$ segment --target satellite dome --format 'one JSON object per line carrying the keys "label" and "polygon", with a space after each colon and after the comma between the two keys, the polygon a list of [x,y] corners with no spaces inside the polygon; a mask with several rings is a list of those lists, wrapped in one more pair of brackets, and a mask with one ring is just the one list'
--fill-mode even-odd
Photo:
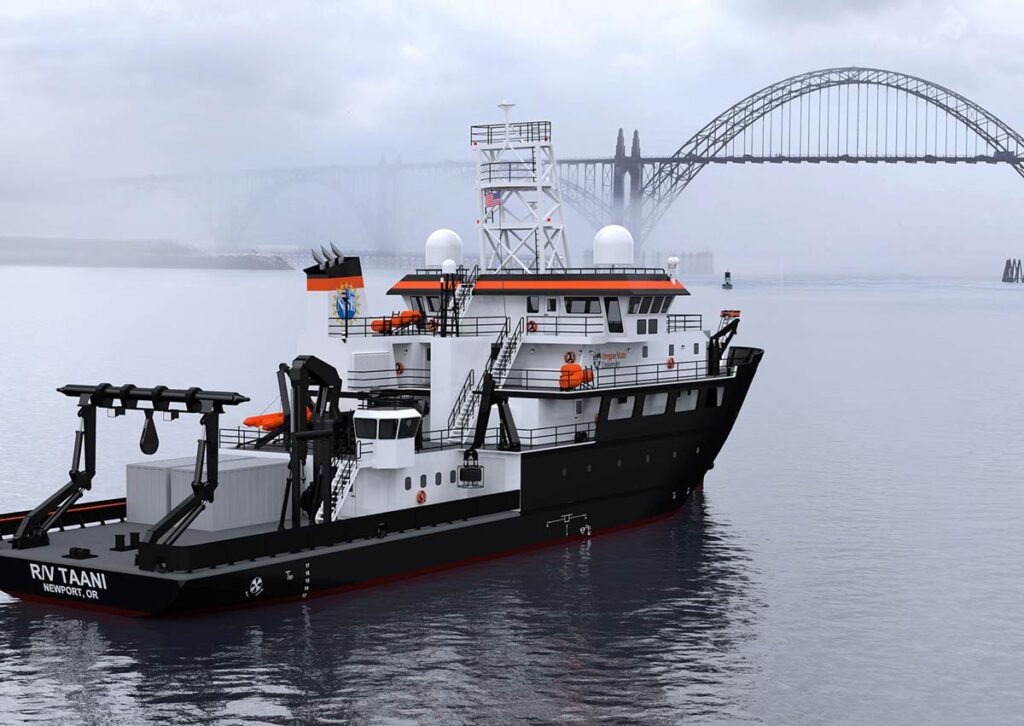
{"label": "satellite dome", "polygon": [[438,229],[428,236],[425,247],[425,262],[427,267],[440,267],[443,262],[450,259],[458,265],[462,265],[463,257],[463,242],[457,233],[449,229]]}
{"label": "satellite dome", "polygon": [[634,240],[630,232],[625,228],[619,225],[607,225],[598,231],[594,239],[594,265],[633,265]]}

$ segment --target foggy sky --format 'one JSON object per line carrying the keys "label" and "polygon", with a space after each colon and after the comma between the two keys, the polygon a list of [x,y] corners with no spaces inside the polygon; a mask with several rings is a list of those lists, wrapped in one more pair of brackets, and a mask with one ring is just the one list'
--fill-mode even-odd
{"label": "foggy sky", "polygon": [[[803,71],[841,65],[882,67],[924,77],[966,95],[1018,129],[1024,129],[1022,4],[989,0],[953,3],[905,1],[619,2],[378,2],[29,3],[0,6],[0,235],[20,234],[201,239],[210,232],[193,205],[167,199],[63,202],[37,194],[66,181],[127,175],[404,160],[469,159],[468,125],[499,119],[495,103],[504,97],[517,102],[516,117],[551,119],[560,156],[611,155],[617,128],[640,129],[645,154],[670,154],[705,123],[740,98],[777,80]],[[667,249],[715,249],[721,268],[731,259],[755,269],[985,273],[1024,251],[1016,223],[1024,182],[1007,167],[864,166],[712,167],[702,173],[671,211],[656,241]],[[301,187],[266,205],[249,226],[254,240],[359,235],[359,226],[326,190]],[[406,217],[453,216],[449,224],[474,244],[472,195],[452,192],[459,203],[412,199]],[[573,245],[586,244],[592,231],[581,225],[569,230]]]}

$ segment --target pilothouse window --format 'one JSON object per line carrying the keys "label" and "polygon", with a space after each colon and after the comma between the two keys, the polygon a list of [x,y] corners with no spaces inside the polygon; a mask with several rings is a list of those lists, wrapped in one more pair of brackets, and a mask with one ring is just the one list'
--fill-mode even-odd
{"label": "pilothouse window", "polygon": [[633,296],[629,298],[628,311],[629,314],[635,314],[639,307],[641,298],[638,296]]}
{"label": "pilothouse window", "polygon": [[572,314],[598,314],[600,311],[598,298],[585,297],[565,297],[565,308],[567,313]]}
{"label": "pilothouse window", "polygon": [[440,308],[440,298],[437,296],[430,296],[426,298],[429,312],[438,312]]}
{"label": "pilothouse window", "polygon": [[398,427],[399,421],[396,419],[383,419],[379,421],[379,430],[378,439],[392,439],[396,438],[398,431]]}
{"label": "pilothouse window", "polygon": [[608,325],[608,331],[611,333],[624,333],[623,321],[618,298],[612,297],[608,297],[604,299]]}
{"label": "pilothouse window", "polygon": [[641,300],[639,311],[640,314],[649,314],[651,306],[653,300],[653,296],[644,296]]}
{"label": "pilothouse window", "polygon": [[355,418],[354,422],[357,437],[363,439],[375,439],[377,432],[377,422],[372,419]]}
{"label": "pilothouse window", "polygon": [[420,422],[419,418],[413,417],[415,418],[404,418],[399,420],[398,438],[411,438],[415,436],[419,427]]}
{"label": "pilothouse window", "polygon": [[540,309],[540,300],[539,296],[527,296],[527,309],[528,313],[538,313]]}

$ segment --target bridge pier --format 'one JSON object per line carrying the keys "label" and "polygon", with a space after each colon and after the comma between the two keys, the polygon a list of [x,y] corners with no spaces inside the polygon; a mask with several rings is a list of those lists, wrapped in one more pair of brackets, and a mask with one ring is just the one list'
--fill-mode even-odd
{"label": "bridge pier", "polygon": [[[634,129],[630,152],[627,157],[625,150],[624,131],[621,127],[618,132],[615,153],[613,159],[612,182],[612,223],[626,226],[632,233],[636,242],[640,242],[640,229],[643,217],[643,161],[641,157],[640,141],[638,131]],[[627,175],[629,179],[629,192],[627,205],[626,182]]]}

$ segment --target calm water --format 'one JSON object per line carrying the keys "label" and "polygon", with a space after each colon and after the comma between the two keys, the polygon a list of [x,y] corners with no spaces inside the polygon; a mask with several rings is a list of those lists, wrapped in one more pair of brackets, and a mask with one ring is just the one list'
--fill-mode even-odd
{"label": "calm water", "polygon": [[[691,284],[693,310],[710,314],[723,307],[743,308],[740,344],[761,345],[768,351],[738,424],[700,498],[672,519],[636,530],[310,603],[183,620],[132,621],[23,604],[0,596],[0,716],[5,722],[118,723],[543,723],[986,724],[1020,722],[1024,708],[1024,626],[1018,614],[1024,595],[1024,491],[1019,363],[1024,357],[1024,287],[959,281],[743,280],[728,294],[710,282]],[[74,416],[72,403],[52,391],[63,382],[158,383],[238,390],[254,398],[248,414],[273,404],[275,364],[292,358],[303,308],[301,276],[294,273],[0,269],[1,320],[0,489],[4,511],[29,506],[66,480]],[[102,469],[94,497],[119,494],[123,462],[137,459],[138,419],[100,420]],[[163,454],[191,454],[195,432],[184,420],[162,426]]]}

